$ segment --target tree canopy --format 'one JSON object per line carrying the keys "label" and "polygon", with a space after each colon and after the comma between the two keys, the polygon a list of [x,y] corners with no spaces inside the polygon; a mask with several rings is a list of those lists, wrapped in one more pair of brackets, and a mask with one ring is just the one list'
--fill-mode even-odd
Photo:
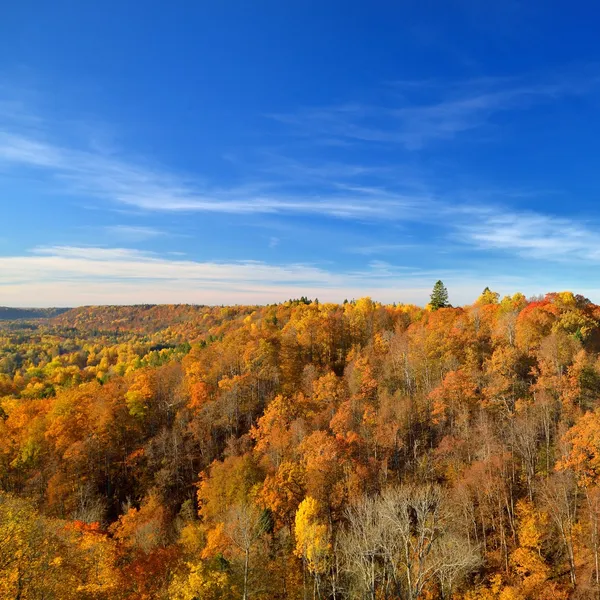
{"label": "tree canopy", "polygon": [[0,322],[0,598],[108,600],[191,599],[322,600],[481,600],[597,598],[600,590],[600,307],[569,291],[528,299],[518,293],[502,298],[487,288],[472,305],[450,308],[444,285],[439,282],[436,306],[385,305],[365,297],[338,305],[302,299],[269,306],[152,306],[79,308],[41,320]]}

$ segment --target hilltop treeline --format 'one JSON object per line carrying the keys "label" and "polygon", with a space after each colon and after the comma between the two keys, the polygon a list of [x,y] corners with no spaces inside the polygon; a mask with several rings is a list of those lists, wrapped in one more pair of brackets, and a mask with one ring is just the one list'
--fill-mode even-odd
{"label": "hilltop treeline", "polygon": [[136,306],[78,308],[42,322],[0,324],[0,598],[89,599],[423,599],[502,600],[599,598],[600,586],[600,307],[568,291],[528,300],[520,294],[501,299],[487,288],[473,305],[460,308],[380,304],[365,298],[340,305],[299,300],[263,307]]}

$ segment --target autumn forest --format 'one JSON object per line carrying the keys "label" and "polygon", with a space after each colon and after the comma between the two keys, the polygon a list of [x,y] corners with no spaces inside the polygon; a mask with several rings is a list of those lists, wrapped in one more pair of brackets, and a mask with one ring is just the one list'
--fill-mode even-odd
{"label": "autumn forest", "polygon": [[442,282],[437,283],[427,308],[404,304],[383,305],[367,298],[332,305],[305,298],[264,306],[147,305],[90,307],[19,316],[10,312],[0,323],[0,598],[20,600],[285,600],[515,600],[600,599],[600,307],[569,291],[528,299],[519,293],[501,298],[487,287],[471,306],[450,307]]}

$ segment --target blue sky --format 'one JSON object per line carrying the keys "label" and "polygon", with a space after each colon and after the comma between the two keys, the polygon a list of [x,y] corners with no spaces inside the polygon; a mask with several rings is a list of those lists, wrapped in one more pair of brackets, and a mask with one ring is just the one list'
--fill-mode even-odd
{"label": "blue sky", "polygon": [[454,304],[471,303],[486,285],[504,294],[521,291],[529,295],[572,288],[600,303],[600,217],[599,210],[600,70],[599,7],[593,2],[351,1],[98,2],[24,1],[0,7],[0,305],[39,306],[120,303],[265,303],[305,295],[329,302],[368,295],[380,301],[425,303],[434,281],[443,278]]}

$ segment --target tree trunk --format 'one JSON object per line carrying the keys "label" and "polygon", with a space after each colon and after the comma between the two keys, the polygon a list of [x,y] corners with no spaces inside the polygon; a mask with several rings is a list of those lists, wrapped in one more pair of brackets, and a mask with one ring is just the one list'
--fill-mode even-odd
{"label": "tree trunk", "polygon": [[243,600],[248,600],[248,582],[249,560],[249,550],[246,550],[245,553],[244,568],[243,591]]}

